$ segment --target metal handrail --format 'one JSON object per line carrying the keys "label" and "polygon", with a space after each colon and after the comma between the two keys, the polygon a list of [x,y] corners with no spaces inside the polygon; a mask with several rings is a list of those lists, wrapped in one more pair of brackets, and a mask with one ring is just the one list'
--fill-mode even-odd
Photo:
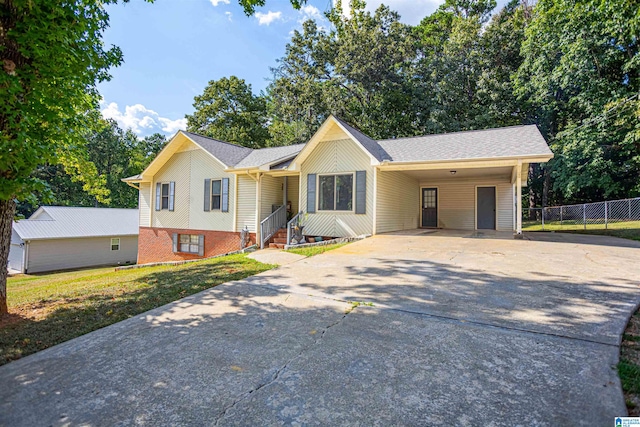
{"label": "metal handrail", "polygon": [[286,228],[287,232],[287,235],[286,244],[289,245],[291,244],[291,234],[292,226],[294,222],[299,223],[300,217],[302,216],[303,212],[304,211],[299,211],[289,222],[288,220]]}
{"label": "metal handrail", "polygon": [[286,222],[286,204],[279,207],[260,223],[261,249],[263,249],[266,242],[281,228],[285,226]]}

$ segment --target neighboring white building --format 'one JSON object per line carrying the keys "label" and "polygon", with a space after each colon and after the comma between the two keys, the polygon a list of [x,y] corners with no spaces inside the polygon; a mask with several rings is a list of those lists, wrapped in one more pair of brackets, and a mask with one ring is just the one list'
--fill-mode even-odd
{"label": "neighboring white building", "polygon": [[96,266],[136,263],[138,247],[138,209],[130,209],[42,206],[28,219],[14,222],[8,264],[9,268],[25,273],[31,273]]}

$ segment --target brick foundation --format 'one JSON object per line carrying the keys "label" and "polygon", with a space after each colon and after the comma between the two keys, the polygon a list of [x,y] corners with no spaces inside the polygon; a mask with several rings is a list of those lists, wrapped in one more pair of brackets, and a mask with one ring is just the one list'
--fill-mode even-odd
{"label": "brick foundation", "polygon": [[[240,250],[240,232],[234,232],[184,229],[160,228],[140,227],[138,241],[138,264],[142,264],[154,262],[177,261],[204,258],[235,251]],[[173,253],[173,233],[184,234],[200,234],[204,235],[204,256],[202,257],[196,254],[182,253]],[[256,237],[255,233],[250,233],[251,244],[256,243]]]}

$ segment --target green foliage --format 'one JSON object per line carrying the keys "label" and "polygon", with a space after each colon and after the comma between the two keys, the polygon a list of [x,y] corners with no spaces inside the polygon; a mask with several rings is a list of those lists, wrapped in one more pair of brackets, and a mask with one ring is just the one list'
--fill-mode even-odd
{"label": "green foliage", "polygon": [[251,85],[246,84],[244,80],[232,76],[215,81],[210,81],[203,94],[195,97],[194,107],[195,111],[193,115],[187,115],[188,131],[197,133],[221,140],[253,148],[260,148],[265,146],[269,135],[267,128],[267,105],[264,96],[255,96],[251,90]]}
{"label": "green foliage", "polygon": [[106,206],[118,208],[136,208],[138,201],[138,191],[122,182],[121,178],[141,173],[167,142],[166,137],[161,134],[154,134],[140,140],[131,130],[123,131],[114,120],[101,120],[97,130],[85,133],[87,157],[95,167],[98,176],[104,178],[104,188],[109,194],[109,204],[102,203],[93,195],[86,191],[85,185],[74,176],[68,174],[62,166],[54,164],[46,164],[38,167],[34,173],[35,177],[43,182],[46,186],[35,190],[32,197],[26,201],[18,204],[17,213],[23,217],[27,217],[41,205],[46,204],[65,206]]}
{"label": "green foliage", "polygon": [[526,31],[526,38],[522,45],[523,63],[516,76],[516,90],[525,104],[531,120],[536,122],[547,136],[557,157],[547,168],[555,201],[584,201],[640,195],[640,153],[638,120],[640,116],[638,100],[625,101],[640,91],[638,40],[640,17],[637,13],[637,5],[623,1],[609,2],[601,0],[540,0],[535,8],[533,19]]}
{"label": "green foliage", "polygon": [[364,11],[364,2],[352,1],[349,18],[342,11],[342,3],[337,1],[334,9],[326,15],[333,27],[330,31],[319,28],[315,21],[304,22],[302,32],[295,31],[291,41],[286,48],[285,55],[273,71],[274,78],[269,87],[270,112],[273,116],[271,136],[273,145],[284,145],[306,141],[330,113],[334,113],[357,125],[366,133],[377,138],[392,137],[413,128],[412,115],[405,113],[413,107],[413,87],[411,83],[411,62],[416,56],[416,38],[408,25],[400,23],[398,14],[381,5],[374,14]]}
{"label": "green foliage", "polygon": [[109,79],[108,68],[122,62],[121,51],[115,47],[105,50],[101,37],[108,23],[108,16],[103,7],[112,1],[98,2],[83,0],[72,2],[62,2],[46,0],[6,0],[0,3],[0,27],[6,36],[1,39],[0,50],[4,67],[0,71],[0,142],[3,148],[0,154],[0,200],[25,199],[38,183],[31,174],[39,164],[50,163],[60,164],[70,173],[75,174],[98,199],[108,201],[108,192],[104,190],[105,180],[100,177],[83,149],[82,131],[93,126],[97,118],[94,113],[98,98],[96,83]]}

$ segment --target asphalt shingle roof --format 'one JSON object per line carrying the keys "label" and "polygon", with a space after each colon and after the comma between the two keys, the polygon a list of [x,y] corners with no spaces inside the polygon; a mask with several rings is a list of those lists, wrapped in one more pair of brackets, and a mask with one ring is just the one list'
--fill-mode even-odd
{"label": "asphalt shingle roof", "polygon": [[277,147],[265,148],[253,150],[250,154],[234,166],[240,169],[257,167],[275,162],[281,160],[283,161],[289,158],[293,158],[301,151],[305,144],[294,145]]}
{"label": "asphalt shingle roof", "polygon": [[207,137],[199,135],[194,133],[183,131],[185,135],[186,135],[211,154],[227,166],[232,167],[236,165],[246,157],[250,155],[253,150],[250,148],[237,145]]}
{"label": "asphalt shingle roof", "polygon": [[109,236],[139,235],[138,222],[138,209],[124,209],[77,207],[41,206],[46,215],[42,215],[43,219],[25,219],[13,223],[13,228],[23,240]]}
{"label": "asphalt shingle roof", "polygon": [[552,154],[545,140],[535,125],[526,125],[482,130],[470,131],[377,141],[389,156],[389,161],[396,162],[440,161],[507,157],[538,156],[546,156]]}
{"label": "asphalt shingle roof", "polygon": [[390,160],[391,158],[384,148],[379,144],[379,142],[372,139],[350,125],[343,120],[335,116],[334,115],[335,120],[339,122],[342,126],[346,128],[349,133],[375,158],[379,161]]}

